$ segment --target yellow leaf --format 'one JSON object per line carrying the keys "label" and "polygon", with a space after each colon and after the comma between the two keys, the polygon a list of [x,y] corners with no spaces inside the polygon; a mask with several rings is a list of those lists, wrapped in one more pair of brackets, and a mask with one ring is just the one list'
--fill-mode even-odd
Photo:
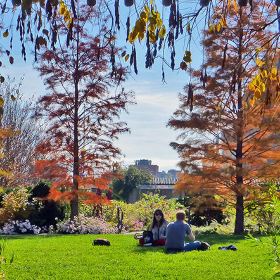
{"label": "yellow leaf", "polygon": [[160,29],[162,27],[163,23],[162,19],[160,18],[161,19],[157,19],[156,24],[156,26]]}
{"label": "yellow leaf", "polygon": [[145,11],[148,16],[150,12],[149,6],[147,4],[144,8],[144,12]]}
{"label": "yellow leaf", "polygon": [[271,70],[270,76],[270,80],[272,81],[276,81],[277,79],[277,68],[273,67]]}
{"label": "yellow leaf", "polygon": [[3,107],[4,105],[4,100],[2,96],[0,96],[0,107]]}
{"label": "yellow leaf", "polygon": [[139,18],[136,22],[135,27],[135,32],[139,33],[147,31],[146,30],[146,23],[144,19],[143,21],[142,17],[140,20]]}
{"label": "yellow leaf", "polygon": [[158,28],[162,28],[161,27],[163,23],[162,19],[161,18],[160,14],[157,10],[156,15],[156,25]]}
{"label": "yellow leaf", "polygon": [[261,93],[260,89],[256,89],[254,93],[254,97],[257,99],[259,99],[261,97]]}
{"label": "yellow leaf", "polygon": [[253,98],[249,100],[249,104],[252,106],[254,106],[255,102],[255,98]]}
{"label": "yellow leaf", "polygon": [[71,15],[69,11],[70,10],[66,10],[64,14],[64,21],[67,22],[71,20]]}
{"label": "yellow leaf", "polygon": [[259,54],[260,51],[262,51],[262,48],[256,48],[256,54]]}
{"label": "yellow leaf", "polygon": [[267,78],[268,77],[268,73],[267,70],[263,70],[261,73],[261,75],[263,78]]}
{"label": "yellow leaf", "polygon": [[144,39],[145,35],[145,33],[144,32],[140,32],[139,34],[138,32],[138,37],[140,41]]}
{"label": "yellow leaf", "polygon": [[211,33],[215,32],[215,25],[211,24],[209,27],[209,32]]}
{"label": "yellow leaf", "polygon": [[129,54],[126,54],[124,59],[126,60],[124,61],[128,61],[129,57],[130,57]]}
{"label": "yellow leaf", "polygon": [[129,35],[128,40],[131,44],[135,41],[137,37],[137,34],[134,29]]}
{"label": "yellow leaf", "polygon": [[254,91],[255,90],[255,86],[251,83],[248,85],[248,89],[251,91]]}
{"label": "yellow leaf", "polygon": [[256,64],[258,67],[262,67],[265,63],[261,60],[257,58],[256,60]]}
{"label": "yellow leaf", "polygon": [[61,15],[65,15],[64,14],[66,11],[66,5],[65,7],[64,3],[61,3],[59,10],[59,14]]}
{"label": "yellow leaf", "polygon": [[146,11],[142,11],[140,15],[140,18],[146,22],[147,22],[148,18],[148,13],[147,15]]}
{"label": "yellow leaf", "polygon": [[166,33],[166,29],[164,25],[163,24],[159,32],[159,37],[160,39],[164,39]]}
{"label": "yellow leaf", "polygon": [[257,87],[259,87],[262,82],[261,76],[260,75],[256,75],[258,76],[255,76],[253,81],[251,82]]}
{"label": "yellow leaf", "polygon": [[150,32],[155,32],[156,28],[156,25],[154,24],[150,24],[148,28]]}
{"label": "yellow leaf", "polygon": [[218,23],[216,26],[216,31],[219,32],[220,32],[222,28],[221,23]]}
{"label": "yellow leaf", "polygon": [[274,66],[271,70],[271,74],[275,76],[277,76],[277,68],[275,67]]}
{"label": "yellow leaf", "polygon": [[12,176],[12,173],[8,171],[0,169],[0,176],[3,177],[8,178]]}
{"label": "yellow leaf", "polygon": [[224,16],[221,20],[221,26],[223,27],[227,27],[226,19]]}
{"label": "yellow leaf", "polygon": [[261,83],[260,87],[262,92],[265,92],[266,88],[265,83]]}
{"label": "yellow leaf", "polygon": [[155,32],[150,32],[149,34],[149,38],[152,44],[153,42],[153,45],[156,41],[156,37],[154,33]]}

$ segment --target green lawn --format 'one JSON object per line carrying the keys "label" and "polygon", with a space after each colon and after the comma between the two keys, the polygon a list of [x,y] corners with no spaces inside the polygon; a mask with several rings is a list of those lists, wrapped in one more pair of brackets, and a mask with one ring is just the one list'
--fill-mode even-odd
{"label": "green lawn", "polygon": [[[59,235],[49,236],[21,236],[8,237],[6,254],[15,251],[15,259],[13,264],[5,268],[7,279],[115,279],[222,279],[240,279],[245,280],[262,279],[272,279],[273,273],[273,264],[269,244],[262,245],[251,240],[247,240],[242,237],[211,235],[206,235],[200,238],[212,244],[211,250],[204,252],[192,252],[173,254],[165,254],[162,248],[139,248],[132,235]],[[104,237],[110,240],[112,245],[108,247],[102,247],[92,246],[92,240],[98,237]],[[238,247],[238,251],[221,251],[217,248],[222,245],[227,245],[233,243]]]}

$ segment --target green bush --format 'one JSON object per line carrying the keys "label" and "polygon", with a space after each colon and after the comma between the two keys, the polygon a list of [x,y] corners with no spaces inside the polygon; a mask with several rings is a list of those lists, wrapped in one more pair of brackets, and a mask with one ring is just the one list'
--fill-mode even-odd
{"label": "green bush", "polygon": [[[275,276],[280,276],[280,199],[279,186],[275,184],[268,184],[267,186],[263,186],[263,191],[259,193],[255,200],[253,200],[249,206],[251,211],[250,212],[251,217],[257,221],[259,228],[261,233],[270,236],[270,243],[272,248],[272,252],[275,265],[274,268],[275,272]],[[252,235],[249,234],[249,237],[253,238]]]}
{"label": "green bush", "polygon": [[276,232],[280,232],[280,198],[279,187],[275,185],[271,184],[262,189],[262,191],[257,194],[254,200],[252,200],[248,206],[248,210],[250,219],[251,219],[252,223],[259,226],[261,232],[267,234],[272,234]]}
{"label": "green bush", "polygon": [[57,220],[61,220],[65,217],[64,210],[64,206],[57,202],[45,199],[49,191],[49,186],[45,183],[41,182],[30,190],[23,188],[13,189],[2,196],[0,211],[0,226],[2,226],[10,220],[13,221],[17,220],[22,221],[28,219],[33,224],[40,227],[45,227],[47,228],[51,225],[55,225],[57,222]]}
{"label": "green bush", "polygon": [[30,212],[29,219],[31,223],[42,228],[44,227],[48,228],[51,225],[56,226],[57,221],[65,219],[65,207],[58,202],[52,200],[48,200],[45,198],[49,195],[50,188],[47,183],[43,182],[39,182],[31,191],[30,200],[31,201],[30,206]]}
{"label": "green bush", "polygon": [[164,199],[166,198],[157,194],[154,195],[150,194],[143,194],[142,198],[138,201],[132,204],[130,204],[120,201],[115,201],[113,200],[111,204],[103,207],[103,218],[108,222],[115,225],[118,223],[117,214],[117,208],[121,206],[124,216],[123,222],[124,226],[124,229],[130,231],[141,230],[146,228],[152,223],[153,214],[156,209],[160,209],[162,210],[167,221],[173,221],[177,210],[183,208],[180,204],[176,202],[176,199]]}

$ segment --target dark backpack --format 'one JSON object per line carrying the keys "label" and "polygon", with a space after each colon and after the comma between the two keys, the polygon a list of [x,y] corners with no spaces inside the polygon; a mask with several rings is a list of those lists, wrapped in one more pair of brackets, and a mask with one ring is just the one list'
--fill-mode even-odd
{"label": "dark backpack", "polygon": [[144,241],[144,244],[151,243],[153,242],[153,233],[150,231],[143,231],[143,233],[142,237]]}

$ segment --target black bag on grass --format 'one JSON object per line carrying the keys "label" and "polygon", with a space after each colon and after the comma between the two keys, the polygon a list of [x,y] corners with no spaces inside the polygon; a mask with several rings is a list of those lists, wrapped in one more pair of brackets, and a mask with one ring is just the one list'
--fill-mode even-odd
{"label": "black bag on grass", "polygon": [[98,239],[93,240],[92,244],[95,246],[109,246],[111,245],[109,240],[105,239],[98,238]]}
{"label": "black bag on grass", "polygon": [[152,244],[153,240],[153,233],[150,231],[143,231],[143,233],[136,233],[134,236],[134,238],[139,240],[139,245],[143,245],[142,246],[146,244]]}

